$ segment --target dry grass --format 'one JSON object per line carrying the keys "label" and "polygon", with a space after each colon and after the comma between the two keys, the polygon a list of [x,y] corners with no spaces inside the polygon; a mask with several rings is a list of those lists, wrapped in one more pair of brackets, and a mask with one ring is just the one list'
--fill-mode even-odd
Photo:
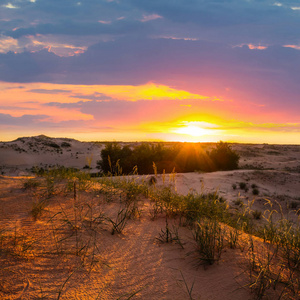
{"label": "dry grass", "polygon": [[[135,267],[131,265],[131,275],[135,273],[137,278],[119,278],[123,289],[119,289],[115,281],[120,271],[114,268],[129,268],[135,258],[130,255],[130,250],[120,254],[124,240],[132,241],[126,247],[137,247],[146,239],[150,227],[156,228],[154,224],[162,224],[159,231],[154,234],[164,245],[147,240],[149,244],[140,255],[150,263],[152,258],[147,256],[147,247],[155,250],[156,255],[161,255],[160,248],[164,246],[192,255],[191,263],[185,263],[185,268],[196,274],[197,270],[193,270],[193,263],[210,265],[215,264],[222,265],[224,252],[233,251],[243,253],[244,268],[240,277],[249,280],[242,285],[257,299],[268,297],[272,299],[297,299],[300,295],[300,234],[299,225],[284,217],[281,211],[275,210],[271,203],[267,203],[259,221],[256,217],[257,212],[252,210],[253,201],[239,208],[230,207],[225,200],[216,194],[199,194],[191,193],[186,196],[178,195],[172,185],[167,182],[163,188],[159,188],[154,184],[149,185],[149,181],[134,177],[103,178],[97,181],[93,181],[84,175],[74,174],[62,174],[53,172],[30,182],[39,182],[25,189],[15,189],[14,197],[21,191],[27,214],[14,212],[12,203],[10,215],[16,217],[17,224],[0,222],[0,261],[3,267],[0,272],[0,299],[20,298],[28,299],[106,299],[129,299],[133,298],[152,299],[155,295],[161,299],[169,299],[165,296],[172,291],[172,277],[162,278],[153,282],[150,276],[142,282],[142,276]],[[194,299],[194,295],[201,289],[198,281],[188,282],[180,270],[185,289],[180,290],[173,289],[179,296],[188,294],[189,299]],[[166,293],[162,291],[158,283],[164,279],[169,285]],[[126,265],[121,266],[119,259]],[[151,284],[153,291],[148,290]],[[147,227],[141,227],[147,222]],[[114,289],[109,287],[114,284]]]}

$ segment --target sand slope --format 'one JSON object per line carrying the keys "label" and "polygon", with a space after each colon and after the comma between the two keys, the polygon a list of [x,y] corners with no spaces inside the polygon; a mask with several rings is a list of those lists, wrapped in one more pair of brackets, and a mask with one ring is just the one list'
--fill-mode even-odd
{"label": "sand slope", "polygon": [[[126,299],[136,291],[135,299],[190,299],[184,281],[190,289],[194,283],[192,294],[193,299],[250,299],[249,290],[240,287],[245,281],[240,262],[241,251],[230,249],[225,251],[220,262],[210,267],[199,266],[199,261],[194,253],[195,247],[190,230],[178,226],[184,249],[174,242],[162,244],[157,239],[165,225],[165,218],[161,216],[153,221],[150,216],[150,203],[146,200],[142,200],[143,211],[140,218],[129,221],[123,233],[111,235],[111,226],[107,222],[91,229],[86,222],[86,228],[80,223],[78,232],[81,245],[86,243],[95,233],[96,239],[91,241],[88,255],[75,255],[75,238],[71,230],[63,220],[67,216],[73,220],[73,201],[71,196],[56,195],[48,202],[47,211],[35,222],[30,212],[38,193],[22,189],[24,178],[15,178],[1,177],[0,182],[1,194],[0,227],[7,234],[11,234],[13,240],[16,234],[16,246],[0,255],[1,270],[0,299],[18,299],[22,294],[22,299],[57,299],[60,289],[69,276],[71,276],[64,287],[61,295],[61,299],[98,299],[119,299]],[[113,218],[119,206],[118,202],[104,203],[102,196],[98,197],[92,192],[83,192],[78,197],[78,203],[93,203],[95,207],[101,206],[101,210]],[[54,235],[66,238],[62,244],[63,250],[58,254],[54,240]],[[175,220],[170,220],[170,227],[179,223]],[[63,210],[65,216],[54,215]],[[22,249],[25,245],[32,245],[26,250]]]}

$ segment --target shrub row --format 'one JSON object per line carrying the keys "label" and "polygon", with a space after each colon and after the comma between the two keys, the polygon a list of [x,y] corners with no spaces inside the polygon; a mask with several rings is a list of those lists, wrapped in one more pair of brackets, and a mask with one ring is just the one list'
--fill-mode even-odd
{"label": "shrub row", "polygon": [[[144,143],[135,147],[123,146],[117,143],[108,143],[105,148],[101,151],[101,160],[97,162],[99,168],[104,173],[121,174],[130,174],[135,166],[137,166],[139,174],[150,174],[156,172],[161,173],[164,171],[170,173],[175,168],[176,172],[210,171],[238,169],[239,155],[226,143],[220,141],[212,151],[204,151],[201,144],[181,143],[177,143],[172,146],[166,146],[161,143],[154,145],[148,143]],[[156,167],[153,171],[153,162]]]}

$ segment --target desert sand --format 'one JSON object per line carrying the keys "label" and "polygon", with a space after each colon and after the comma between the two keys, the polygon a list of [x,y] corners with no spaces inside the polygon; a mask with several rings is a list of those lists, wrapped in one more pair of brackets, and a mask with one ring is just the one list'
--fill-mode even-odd
{"label": "desert sand", "polygon": [[[109,187],[96,179],[81,188],[65,180],[56,183],[51,197],[46,196],[47,183],[44,178],[37,178],[40,184],[35,187],[24,188],[24,184],[33,177],[28,170],[33,166],[50,166],[61,165],[83,169],[87,164],[91,166],[90,172],[96,169],[96,161],[100,159],[100,151],[104,144],[84,143],[69,139],[49,139],[39,138],[24,138],[13,142],[0,144],[0,238],[0,299],[7,299],[206,299],[256,299],[257,296],[250,287],[248,269],[249,235],[241,233],[239,247],[232,249],[225,247],[220,260],[212,265],[200,264],[195,248],[192,232],[187,226],[179,226],[179,218],[169,218],[168,225],[175,233],[177,229],[180,242],[161,243],[161,239],[166,228],[166,216],[160,213],[153,217],[153,202],[144,195],[140,195],[137,200],[139,207],[138,214],[128,219],[122,232],[112,234],[112,225],[122,208],[120,200],[124,195],[122,190]],[[237,199],[245,204],[253,201],[252,208],[264,212],[268,201],[281,206],[283,214],[289,216],[300,208],[300,146],[288,145],[254,145],[232,144],[232,148],[240,154],[240,170],[206,173],[191,173],[177,174],[173,177],[158,175],[155,188],[170,187],[173,191],[183,195],[193,192],[198,194],[217,193],[235,210]],[[133,180],[138,183],[149,181],[149,176],[125,177],[127,181]],[[33,208],[45,200],[45,205],[38,216],[34,217]],[[278,299],[280,292],[269,290],[266,299]],[[254,238],[263,251],[270,246],[258,238]],[[246,183],[248,190],[239,188],[240,181]],[[256,186],[259,193],[254,195],[252,185]],[[297,214],[293,214],[292,221],[297,223]],[[299,299],[297,294],[285,299]]]}

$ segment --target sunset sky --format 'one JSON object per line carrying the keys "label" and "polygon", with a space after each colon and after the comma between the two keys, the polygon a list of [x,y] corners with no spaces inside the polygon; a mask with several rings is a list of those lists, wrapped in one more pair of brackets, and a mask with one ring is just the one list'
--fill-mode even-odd
{"label": "sunset sky", "polygon": [[300,144],[300,1],[243,0],[50,0],[0,0],[0,141],[9,141],[18,137],[42,134],[54,137],[69,137],[81,140],[139,141],[155,140],[178,141],[227,141],[234,142]]}

